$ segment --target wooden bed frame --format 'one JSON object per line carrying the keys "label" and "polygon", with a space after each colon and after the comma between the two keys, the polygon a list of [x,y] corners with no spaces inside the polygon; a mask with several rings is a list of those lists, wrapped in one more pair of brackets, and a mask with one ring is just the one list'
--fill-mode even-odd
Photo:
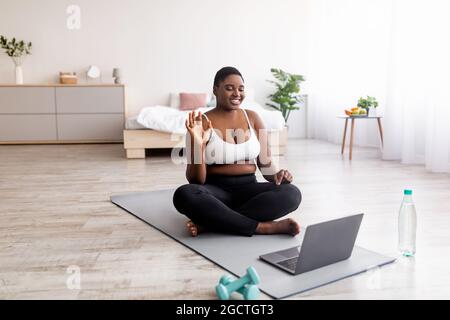
{"label": "wooden bed frame", "polygon": [[[148,129],[138,129],[136,130],[123,130],[124,140],[124,147],[126,151],[126,157],[129,159],[144,159],[146,155],[146,149],[172,148],[176,147],[183,148],[185,147],[185,134],[174,134]],[[280,130],[273,130],[268,132],[268,141],[272,155],[284,155],[287,141],[287,129],[285,128]]]}
{"label": "wooden bed frame", "polygon": [[185,148],[185,135],[167,133],[150,129],[138,129],[136,130],[124,130],[124,147],[126,151],[126,156],[128,159],[145,158],[146,154],[145,150],[148,149],[171,148],[178,147]]}

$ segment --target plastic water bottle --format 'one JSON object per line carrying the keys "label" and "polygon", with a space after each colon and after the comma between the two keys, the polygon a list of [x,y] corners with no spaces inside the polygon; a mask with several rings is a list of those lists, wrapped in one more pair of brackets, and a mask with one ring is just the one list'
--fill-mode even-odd
{"label": "plastic water bottle", "polygon": [[399,215],[398,231],[399,233],[399,250],[402,255],[408,257],[414,256],[416,249],[416,225],[417,221],[415,205],[414,205],[412,197],[412,190],[408,189],[404,189],[404,195],[403,200],[400,208]]}

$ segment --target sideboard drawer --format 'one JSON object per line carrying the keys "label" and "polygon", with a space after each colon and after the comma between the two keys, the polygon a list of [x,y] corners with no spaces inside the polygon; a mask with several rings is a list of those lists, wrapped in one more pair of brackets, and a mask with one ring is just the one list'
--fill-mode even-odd
{"label": "sideboard drawer", "polygon": [[123,113],[124,107],[124,91],[123,87],[57,87],[56,90],[56,98],[57,112],[58,114],[71,113]]}
{"label": "sideboard drawer", "polygon": [[125,98],[125,86],[116,84],[78,85],[46,84],[7,85],[0,85],[0,144],[58,143],[80,143],[119,142],[123,141]]}
{"label": "sideboard drawer", "polygon": [[20,114],[24,113],[33,114],[46,113],[51,114],[55,113],[55,98],[54,94],[55,88],[51,87],[19,87],[0,87],[0,114]]}
{"label": "sideboard drawer", "polygon": [[65,115],[57,114],[58,132],[58,136],[59,140],[105,140],[122,141],[123,139],[124,118],[123,114],[81,114],[79,115],[75,114]]}
{"label": "sideboard drawer", "polygon": [[56,132],[56,115],[0,115],[0,141],[43,141],[56,140],[57,137]]}

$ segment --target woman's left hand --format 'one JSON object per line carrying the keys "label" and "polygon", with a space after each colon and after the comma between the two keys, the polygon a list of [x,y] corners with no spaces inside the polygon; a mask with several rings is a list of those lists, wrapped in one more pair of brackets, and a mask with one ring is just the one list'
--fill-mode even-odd
{"label": "woman's left hand", "polygon": [[280,185],[282,183],[288,183],[292,182],[293,178],[292,174],[287,170],[283,169],[274,175],[274,181],[276,185]]}

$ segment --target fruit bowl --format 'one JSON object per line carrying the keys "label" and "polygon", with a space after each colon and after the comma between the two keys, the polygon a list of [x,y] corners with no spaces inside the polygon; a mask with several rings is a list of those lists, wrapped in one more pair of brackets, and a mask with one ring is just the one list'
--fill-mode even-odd
{"label": "fruit bowl", "polygon": [[353,108],[344,110],[346,115],[350,117],[366,117],[368,116],[368,112],[364,109],[362,108],[357,107]]}

